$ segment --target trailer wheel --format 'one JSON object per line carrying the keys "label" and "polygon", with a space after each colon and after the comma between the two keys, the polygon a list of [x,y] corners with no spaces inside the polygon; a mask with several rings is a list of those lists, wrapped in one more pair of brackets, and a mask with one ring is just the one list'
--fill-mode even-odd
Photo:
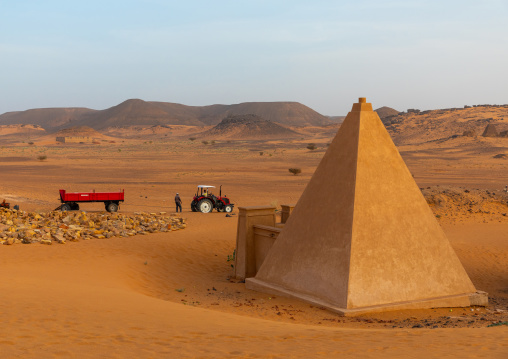
{"label": "trailer wheel", "polygon": [[198,203],[198,207],[201,213],[208,213],[212,211],[213,207],[212,202],[208,199],[203,199]]}
{"label": "trailer wheel", "polygon": [[74,203],[71,204],[71,209],[74,210],[79,210],[80,206],[79,208],[79,204],[74,202]]}
{"label": "trailer wheel", "polygon": [[71,205],[67,203],[63,203],[65,204],[62,204],[61,209],[61,211],[70,211],[71,209]]}
{"label": "trailer wheel", "polygon": [[233,209],[233,207],[231,205],[226,205],[224,209],[226,213],[231,213]]}
{"label": "trailer wheel", "polygon": [[109,212],[117,212],[118,210],[118,205],[115,203],[110,203],[106,205],[106,210]]}

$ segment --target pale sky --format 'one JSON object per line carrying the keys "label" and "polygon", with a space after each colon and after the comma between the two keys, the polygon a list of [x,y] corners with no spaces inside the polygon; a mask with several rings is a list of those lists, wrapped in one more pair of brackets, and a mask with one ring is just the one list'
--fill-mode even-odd
{"label": "pale sky", "polygon": [[216,0],[212,1],[114,0],[0,0],[0,113],[45,107],[86,107],[103,110],[131,98],[196,105],[227,104],[257,101],[298,101],[325,115],[345,115],[358,97],[365,97],[375,108],[385,105],[401,110],[409,108],[429,109],[478,104],[508,104],[508,0],[426,1],[422,0],[394,1],[357,0],[353,1],[311,0]]}

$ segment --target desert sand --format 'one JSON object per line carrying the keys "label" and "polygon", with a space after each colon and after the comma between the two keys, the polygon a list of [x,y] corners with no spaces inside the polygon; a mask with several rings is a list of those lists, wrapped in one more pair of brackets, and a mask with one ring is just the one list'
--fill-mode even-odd
{"label": "desert sand", "polygon": [[[120,208],[121,213],[172,211],[174,193],[180,192],[188,225],[184,230],[123,238],[97,239],[48,246],[37,244],[0,246],[2,332],[0,346],[1,357],[73,357],[80,358],[111,357],[126,358],[143,357],[222,358],[226,357],[309,358],[313,357],[370,358],[478,358],[508,358],[508,325],[498,325],[508,321],[508,217],[502,214],[507,204],[483,195],[484,191],[501,193],[508,180],[508,160],[493,158],[492,154],[506,151],[508,139],[457,138],[438,143],[431,142],[403,144],[399,149],[419,186],[435,193],[446,187],[460,192],[466,190],[485,201],[494,203],[491,210],[463,211],[459,202],[448,200],[431,203],[460,260],[477,289],[487,291],[490,299],[489,308],[462,308],[393,312],[355,318],[345,318],[296,300],[250,291],[235,279],[228,257],[234,251],[237,218],[214,212],[210,214],[192,213],[189,206],[197,184],[223,185],[223,191],[237,206],[296,204],[336,130],[299,129],[303,138],[283,140],[237,141],[217,140],[214,145],[188,140],[186,129],[180,138],[169,132],[152,133],[117,131],[115,141],[101,139],[100,144],[58,145],[48,140],[29,145],[25,139],[4,144],[0,153],[1,170],[0,197],[28,211],[50,211],[59,205],[58,190],[79,191],[114,191],[125,189],[126,201]],[[102,211],[102,204],[81,205],[83,211]],[[303,170],[299,176],[290,175],[288,168],[297,166]],[[316,143],[316,151],[305,148],[309,142]],[[48,156],[43,162],[36,159],[39,153]]]}

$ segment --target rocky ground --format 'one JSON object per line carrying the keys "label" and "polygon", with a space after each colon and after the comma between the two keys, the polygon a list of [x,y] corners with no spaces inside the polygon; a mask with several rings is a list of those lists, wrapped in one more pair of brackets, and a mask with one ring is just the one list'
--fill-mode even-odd
{"label": "rocky ground", "polygon": [[422,192],[431,208],[439,221],[449,221],[454,222],[466,219],[478,222],[501,222],[508,221],[508,193],[504,190],[495,191],[491,190],[456,187],[448,187],[435,186],[431,187],[421,188]]}
{"label": "rocky ground", "polygon": [[0,208],[0,244],[9,245],[20,243],[28,244],[33,243],[49,244],[56,243],[64,244],[68,241],[76,241],[97,238],[125,237],[152,233],[173,231],[186,228],[186,224],[183,218],[167,216],[165,212],[153,213],[143,213],[137,212],[132,215],[116,213],[89,213],[80,211],[74,212],[56,211],[45,213],[28,212],[12,209]]}

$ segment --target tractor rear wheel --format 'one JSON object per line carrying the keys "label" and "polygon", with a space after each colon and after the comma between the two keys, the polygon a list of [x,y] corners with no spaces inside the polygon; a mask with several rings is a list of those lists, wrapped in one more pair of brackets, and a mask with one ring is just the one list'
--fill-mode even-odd
{"label": "tractor rear wheel", "polygon": [[118,210],[118,205],[115,203],[110,203],[106,205],[106,211],[111,212],[117,212]]}
{"label": "tractor rear wheel", "polygon": [[61,207],[61,211],[70,211],[71,209],[71,205],[67,203],[64,203]]}
{"label": "tractor rear wheel", "polygon": [[202,199],[198,204],[198,208],[200,212],[204,213],[208,213],[212,211],[213,207],[211,200],[207,199]]}
{"label": "tractor rear wheel", "polygon": [[231,213],[233,209],[234,208],[230,205],[228,205],[224,207],[224,211],[227,213]]}

